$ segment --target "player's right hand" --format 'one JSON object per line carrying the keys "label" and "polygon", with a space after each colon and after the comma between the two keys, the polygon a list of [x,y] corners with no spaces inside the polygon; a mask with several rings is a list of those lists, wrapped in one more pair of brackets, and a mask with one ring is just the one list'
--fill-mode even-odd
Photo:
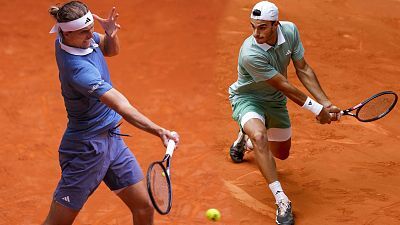
{"label": "player's right hand", "polygon": [[167,147],[168,143],[169,140],[171,139],[175,141],[176,145],[176,147],[178,146],[179,142],[179,138],[180,138],[178,133],[174,132],[170,132],[172,131],[166,129],[162,129],[162,132],[160,133],[160,137],[165,147]]}
{"label": "player's right hand", "polygon": [[329,112],[329,109],[324,107],[321,111],[319,115],[315,118],[319,121],[320,124],[326,124],[326,123],[330,124],[332,120],[332,117]]}
{"label": "player's right hand", "polygon": [[334,105],[329,105],[331,106],[327,107],[332,118],[331,117],[331,121],[339,121],[341,117],[342,113],[341,115],[341,109],[338,107]]}

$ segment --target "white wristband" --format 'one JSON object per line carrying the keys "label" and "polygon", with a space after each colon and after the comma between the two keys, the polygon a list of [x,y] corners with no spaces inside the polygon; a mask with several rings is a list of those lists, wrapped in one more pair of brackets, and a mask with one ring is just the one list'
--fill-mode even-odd
{"label": "white wristband", "polygon": [[307,99],[303,105],[302,108],[304,108],[311,111],[313,113],[317,116],[319,115],[323,108],[323,105],[320,104],[309,97],[307,97]]}

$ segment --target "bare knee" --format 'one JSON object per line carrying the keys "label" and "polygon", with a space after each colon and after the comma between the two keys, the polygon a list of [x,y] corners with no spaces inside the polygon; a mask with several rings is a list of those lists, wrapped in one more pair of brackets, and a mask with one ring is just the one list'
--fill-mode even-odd
{"label": "bare knee", "polygon": [[154,221],[154,209],[150,202],[148,203],[150,204],[140,204],[140,206],[133,208],[131,208],[130,207],[134,222],[133,224],[134,224],[153,225]]}
{"label": "bare knee", "polygon": [[147,202],[144,202],[138,206],[133,208],[134,207],[130,207],[130,209],[133,215],[150,216],[152,216],[154,213],[154,209],[152,203],[149,201],[145,201]]}
{"label": "bare knee", "polygon": [[261,132],[255,132],[250,138],[252,143],[255,148],[256,151],[263,152],[268,151],[267,147],[268,143],[267,133],[265,132],[259,131]]}

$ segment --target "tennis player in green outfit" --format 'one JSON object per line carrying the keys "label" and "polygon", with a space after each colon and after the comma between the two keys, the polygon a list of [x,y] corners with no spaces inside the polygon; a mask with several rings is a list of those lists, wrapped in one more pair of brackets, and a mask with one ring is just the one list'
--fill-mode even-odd
{"label": "tennis player in green outfit", "polygon": [[[237,139],[230,148],[230,155],[233,161],[237,163],[242,162],[246,145],[254,150],[255,158],[261,172],[266,179],[275,198],[277,207],[276,224],[294,224],[291,202],[284,192],[278,180],[274,157],[283,160],[288,158],[291,145],[291,125],[286,104],[288,98],[303,108],[312,112],[321,124],[328,124],[340,117],[340,109],[332,104],[322,89],[314,72],[304,59],[304,50],[296,25],[290,22],[278,20],[278,9],[275,4],[267,1],[261,1],[253,7],[250,17],[250,22],[254,33],[246,39],[240,49],[238,60],[238,80],[229,87],[229,97],[233,111],[232,117],[238,122],[241,128]],[[308,96],[287,81],[287,67],[292,59],[298,78],[315,99]]]}

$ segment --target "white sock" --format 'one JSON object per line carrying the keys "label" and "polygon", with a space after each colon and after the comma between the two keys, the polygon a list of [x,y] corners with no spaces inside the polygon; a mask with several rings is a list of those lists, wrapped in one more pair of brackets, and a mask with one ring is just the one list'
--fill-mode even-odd
{"label": "white sock", "polygon": [[288,201],[290,201],[283,191],[283,190],[279,181],[272,182],[274,183],[269,184],[269,187],[274,196],[277,203],[280,201],[290,202]]}

